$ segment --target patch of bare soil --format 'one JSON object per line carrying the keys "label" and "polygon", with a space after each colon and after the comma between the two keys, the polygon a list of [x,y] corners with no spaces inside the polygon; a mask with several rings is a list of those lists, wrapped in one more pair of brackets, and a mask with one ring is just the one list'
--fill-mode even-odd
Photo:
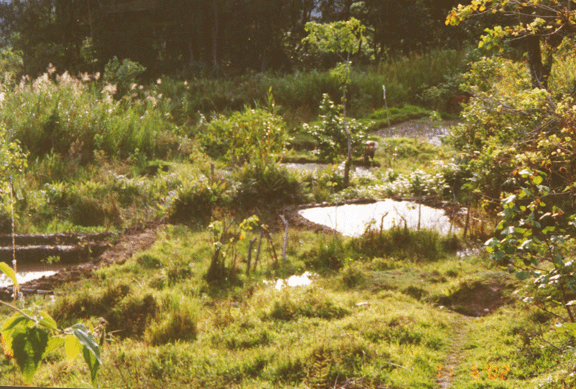
{"label": "patch of bare soil", "polygon": [[447,296],[442,297],[439,301],[439,304],[447,307],[454,311],[467,316],[476,317],[484,316],[495,311],[499,308],[509,303],[510,300],[505,291],[513,287],[504,281],[499,277],[495,277],[462,284],[459,289]]}
{"label": "patch of bare soil", "polygon": [[164,223],[160,222],[154,222],[142,228],[134,228],[123,231],[113,244],[97,258],[89,262],[64,268],[57,273],[51,276],[38,279],[26,283],[20,286],[28,290],[52,290],[58,285],[64,283],[74,282],[84,278],[89,278],[92,272],[102,266],[108,266],[114,263],[122,264],[137,252],[148,249],[156,241],[158,228]]}

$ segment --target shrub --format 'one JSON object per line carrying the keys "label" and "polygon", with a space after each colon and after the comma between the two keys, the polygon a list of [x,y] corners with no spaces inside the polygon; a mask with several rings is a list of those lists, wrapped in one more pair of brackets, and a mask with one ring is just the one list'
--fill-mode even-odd
{"label": "shrub", "polygon": [[225,183],[219,182],[210,183],[205,177],[199,177],[198,179],[189,181],[184,181],[181,186],[177,189],[175,198],[171,204],[168,212],[172,222],[186,222],[194,220],[203,222],[209,221],[215,206],[224,203]]}
{"label": "shrub", "polygon": [[[318,148],[316,152],[322,159],[332,161],[339,157],[346,156],[348,152],[348,138],[344,126],[344,118],[342,115],[342,106],[334,104],[330,99],[328,94],[324,94],[320,107],[320,116],[323,124],[314,126],[310,129],[305,123],[304,128],[309,131],[317,143]],[[347,121],[349,130],[351,134],[353,151],[357,155],[363,153],[363,144],[366,139],[366,127],[352,118],[348,118]]]}
{"label": "shrub", "polygon": [[243,209],[253,209],[257,207],[267,209],[279,208],[286,205],[293,204],[298,204],[304,202],[303,188],[296,174],[292,172],[287,168],[274,163],[268,163],[264,164],[248,164],[235,173],[235,178],[238,183],[237,190],[232,199],[233,203]]}
{"label": "shrub", "polygon": [[199,136],[200,142],[208,155],[214,158],[220,158],[235,166],[240,166],[248,162],[262,164],[277,160],[284,151],[289,139],[285,129],[285,125],[281,117],[262,109],[246,109],[242,112],[235,112],[229,117],[220,117],[203,126]]}
{"label": "shrub", "polygon": [[131,85],[136,84],[139,78],[146,68],[138,63],[129,59],[124,59],[121,61],[115,56],[105,65],[104,76],[104,82],[111,85],[116,85],[117,89],[117,96],[124,96],[130,89]]}

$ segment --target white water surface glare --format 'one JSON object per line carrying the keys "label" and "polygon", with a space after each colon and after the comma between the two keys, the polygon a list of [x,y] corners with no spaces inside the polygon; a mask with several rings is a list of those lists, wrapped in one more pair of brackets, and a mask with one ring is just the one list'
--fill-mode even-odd
{"label": "white water surface glare", "polygon": [[[39,264],[35,264],[29,265],[19,266],[16,276],[18,283],[21,284],[37,279],[41,278],[44,276],[48,277],[57,273],[59,270],[64,268],[65,266],[61,264],[45,264],[41,263]],[[12,286],[12,282],[7,276],[0,272],[0,288]]]}
{"label": "white water surface glare", "polygon": [[367,226],[371,223],[370,228],[377,230],[381,228],[385,230],[396,226],[414,229],[418,228],[419,213],[420,215],[420,228],[435,230],[444,235],[451,233],[451,223],[449,218],[442,209],[438,209],[408,201],[398,201],[387,199],[370,204],[351,204],[336,206],[311,208],[300,210],[299,214],[306,219],[314,223],[326,226],[337,231],[345,236],[354,237],[361,236],[365,231]]}
{"label": "white water surface glare", "polygon": [[313,274],[309,272],[306,272],[299,276],[294,275],[286,279],[279,279],[275,281],[264,281],[265,283],[270,285],[274,285],[275,289],[280,290],[286,287],[290,287],[307,286],[311,284],[313,280],[312,281]]}

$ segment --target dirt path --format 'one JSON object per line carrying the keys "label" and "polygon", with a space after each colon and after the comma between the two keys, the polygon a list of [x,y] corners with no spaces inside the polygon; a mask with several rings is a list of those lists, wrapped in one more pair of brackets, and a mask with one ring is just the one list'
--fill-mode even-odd
{"label": "dirt path", "polygon": [[450,389],[454,375],[454,374],[462,360],[463,356],[463,349],[468,331],[471,318],[463,315],[457,317],[453,324],[454,331],[454,335],[452,342],[448,351],[446,359],[438,371],[437,385],[438,389]]}

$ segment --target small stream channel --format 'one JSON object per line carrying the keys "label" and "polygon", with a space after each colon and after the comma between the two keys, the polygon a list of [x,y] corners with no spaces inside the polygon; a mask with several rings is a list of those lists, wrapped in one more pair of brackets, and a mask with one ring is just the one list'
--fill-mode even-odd
{"label": "small stream channel", "polygon": [[[109,241],[112,237],[112,233],[80,234],[61,234],[49,234],[17,235],[13,237],[9,234],[0,234],[0,262],[4,262],[12,266],[12,260],[15,252],[17,263],[17,279],[20,284],[41,278],[53,275],[63,268],[88,261],[97,257],[109,247]],[[12,281],[0,272],[0,288],[5,288],[12,285]],[[55,263],[47,263],[49,258],[59,260]],[[16,247],[11,247],[14,241]]]}

